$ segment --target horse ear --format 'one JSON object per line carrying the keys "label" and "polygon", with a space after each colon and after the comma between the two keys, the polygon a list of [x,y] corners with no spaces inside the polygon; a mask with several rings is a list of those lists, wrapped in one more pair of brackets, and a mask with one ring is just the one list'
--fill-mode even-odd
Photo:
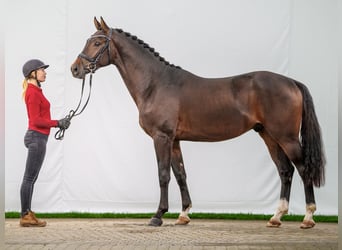
{"label": "horse ear", "polygon": [[105,22],[102,17],[101,15],[101,28],[106,34],[110,29]]}
{"label": "horse ear", "polygon": [[95,16],[94,18],[94,23],[97,30],[101,30],[101,25],[97,19],[96,18]]}

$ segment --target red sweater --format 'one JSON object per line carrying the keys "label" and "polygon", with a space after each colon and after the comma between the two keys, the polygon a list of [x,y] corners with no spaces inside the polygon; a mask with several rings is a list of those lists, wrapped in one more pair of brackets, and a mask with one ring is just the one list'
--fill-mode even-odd
{"label": "red sweater", "polygon": [[59,121],[55,120],[51,120],[50,108],[50,104],[43,94],[42,89],[32,84],[28,84],[28,87],[26,91],[25,97],[25,101],[27,110],[28,118],[28,129],[37,131],[44,134],[49,135],[51,127],[57,127]]}

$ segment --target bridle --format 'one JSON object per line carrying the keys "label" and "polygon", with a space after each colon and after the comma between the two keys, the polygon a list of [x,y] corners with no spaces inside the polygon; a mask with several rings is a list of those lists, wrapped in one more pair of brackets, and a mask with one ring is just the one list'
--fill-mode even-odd
{"label": "bridle", "polygon": [[110,62],[110,44],[112,33],[112,29],[110,29],[110,31],[109,36],[103,35],[94,35],[90,37],[87,41],[87,45],[92,38],[100,38],[98,37],[105,38],[106,40],[106,42],[104,46],[96,53],[94,57],[90,57],[87,55],[83,53],[80,53],[79,56],[80,57],[88,61],[90,63],[87,65],[87,69],[92,73],[94,73],[96,69],[96,65],[99,60],[106,50],[107,50],[108,54],[108,65]]}
{"label": "bridle", "polygon": [[[91,39],[101,37],[106,38],[106,42],[104,46],[96,53],[94,57],[90,57],[84,53],[80,53],[79,56],[80,57],[88,61],[89,63],[86,68],[90,71],[89,86],[89,93],[86,101],[80,111],[78,111],[80,108],[82,101],[84,92],[85,82],[85,77],[84,75],[82,83],[81,96],[79,102],[75,110],[70,110],[68,115],[65,118],[69,119],[69,121],[74,117],[80,115],[84,110],[88,104],[90,98],[92,86],[92,77],[95,72],[97,66],[96,65],[99,60],[106,50],[108,51],[108,60],[110,64],[110,44],[112,32],[111,28],[110,31],[109,36],[103,35],[94,35],[90,37],[87,41],[87,45]],[[64,134],[66,129],[62,128],[58,128],[60,129],[55,133],[55,139],[57,140],[61,140],[64,138]]]}

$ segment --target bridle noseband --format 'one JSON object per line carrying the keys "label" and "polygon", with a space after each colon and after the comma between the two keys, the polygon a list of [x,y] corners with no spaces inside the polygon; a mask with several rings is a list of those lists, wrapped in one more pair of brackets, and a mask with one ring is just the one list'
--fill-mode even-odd
{"label": "bridle noseband", "polygon": [[106,42],[104,46],[96,53],[94,57],[90,57],[87,55],[83,53],[80,53],[79,56],[80,57],[88,61],[90,63],[87,65],[87,69],[92,73],[94,73],[96,69],[97,66],[96,65],[99,60],[106,50],[107,50],[108,54],[108,65],[110,62],[110,43],[113,30],[111,28],[110,31],[109,36],[103,35],[94,35],[90,37],[87,41],[87,43],[94,38],[97,38],[101,37],[106,39]]}

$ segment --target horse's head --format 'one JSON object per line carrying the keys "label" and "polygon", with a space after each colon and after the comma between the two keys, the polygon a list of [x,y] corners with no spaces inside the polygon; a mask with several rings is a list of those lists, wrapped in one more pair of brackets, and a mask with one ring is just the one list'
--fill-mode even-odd
{"label": "horse's head", "polygon": [[74,77],[79,78],[83,78],[86,74],[91,72],[94,73],[97,69],[108,65],[112,62],[111,53],[112,42],[111,38],[112,34],[112,29],[107,26],[102,17],[99,23],[95,16],[94,23],[97,30],[87,41],[85,46],[82,52],[78,56],[74,63],[71,66],[71,70]]}

